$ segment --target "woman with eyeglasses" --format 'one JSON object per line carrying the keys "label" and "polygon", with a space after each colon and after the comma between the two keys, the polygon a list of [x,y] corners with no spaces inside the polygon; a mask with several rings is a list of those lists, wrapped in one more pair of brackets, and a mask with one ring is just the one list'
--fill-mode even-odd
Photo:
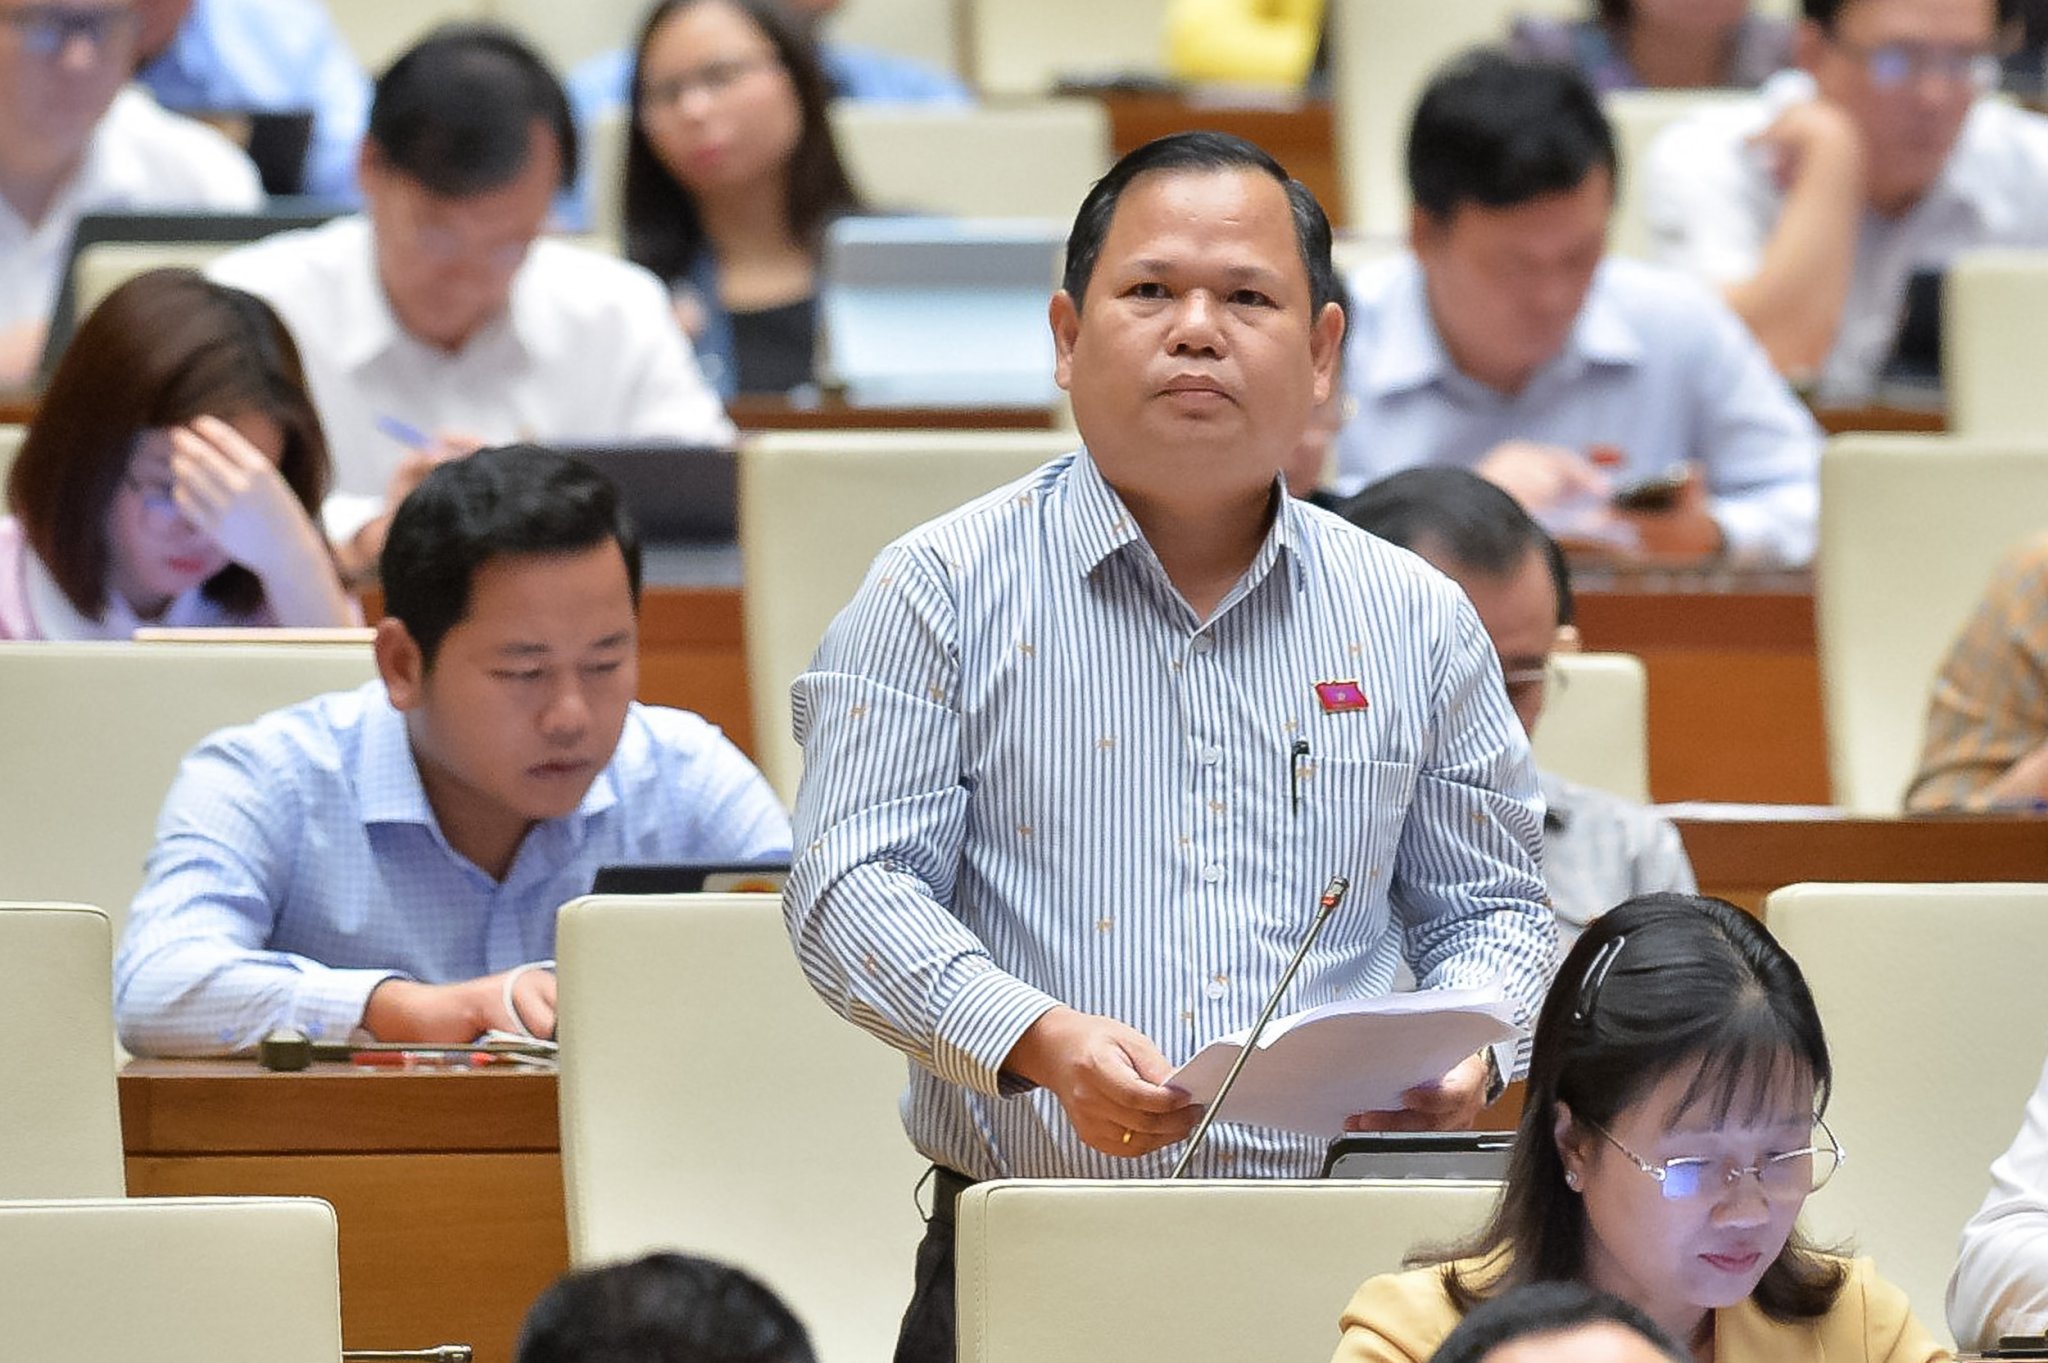
{"label": "woman with eyeglasses", "polygon": [[1514,20],[1508,45],[1517,56],[1561,62],[1576,66],[1596,90],[1726,87],[1755,88],[1774,72],[1793,65],[1795,27],[1788,19],[1751,14],[1749,0],[1596,0],[1588,16],[1576,19],[1546,15],[1520,15]]}
{"label": "woman with eyeglasses", "polygon": [[1471,1307],[1523,1282],[1578,1281],[1631,1302],[1689,1348],[1698,1363],[1843,1363],[1847,1360],[1917,1363],[1949,1356],[1914,1318],[1902,1291],[1878,1277],[1870,1263],[1815,1249],[1795,1228],[1804,1199],[1827,1183],[1843,1156],[1822,1118],[1832,1074],[1821,1023],[1799,968],[1757,920],[1718,899],[1661,893],[1632,899],[1593,921],[1568,954],[1538,1018],[1524,1107],[1500,1201],[1490,1222],[1475,1239],[1444,1260],[1366,1281],[1346,1309],[1336,1363],[1422,1363]]}
{"label": "woman with eyeglasses", "polygon": [[140,626],[340,626],[359,622],[316,520],[329,478],[328,452],[293,341],[275,314],[259,299],[184,269],[145,272],[113,291],[78,328],[47,388],[6,482],[9,517],[0,521],[0,639],[124,639]]}
{"label": "woman with eyeglasses", "polygon": [[810,383],[814,376],[817,274],[826,226],[859,205],[834,144],[826,115],[830,88],[806,37],[772,0],[664,0],[648,15],[635,53],[632,121],[625,160],[623,210],[626,255],[670,283],[679,321],[690,335],[706,374],[725,397],[740,393],[783,393]]}

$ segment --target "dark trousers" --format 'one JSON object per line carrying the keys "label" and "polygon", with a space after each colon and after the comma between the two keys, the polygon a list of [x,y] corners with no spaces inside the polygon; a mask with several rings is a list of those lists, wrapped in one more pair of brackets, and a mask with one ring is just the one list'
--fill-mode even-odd
{"label": "dark trousers", "polygon": [[956,1348],[955,1207],[959,1193],[974,1181],[936,1164],[932,1169],[933,1209],[916,1255],[914,1294],[902,1320],[893,1363],[954,1363]]}

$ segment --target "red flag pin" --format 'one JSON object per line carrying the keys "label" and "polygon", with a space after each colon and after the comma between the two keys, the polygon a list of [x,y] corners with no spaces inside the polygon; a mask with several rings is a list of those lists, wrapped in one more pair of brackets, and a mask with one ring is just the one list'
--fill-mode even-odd
{"label": "red flag pin", "polygon": [[1370,703],[1356,679],[1315,682],[1314,690],[1325,713],[1334,713],[1366,710]]}

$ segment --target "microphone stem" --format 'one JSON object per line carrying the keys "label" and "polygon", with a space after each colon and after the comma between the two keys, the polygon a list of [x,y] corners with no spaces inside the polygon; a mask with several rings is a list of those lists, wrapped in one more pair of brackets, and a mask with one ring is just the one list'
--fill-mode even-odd
{"label": "microphone stem", "polygon": [[1246,1062],[1257,1047],[1264,1030],[1271,1020],[1282,998],[1329,919],[1348,893],[1350,881],[1341,875],[1332,877],[1320,898],[1315,919],[1271,995],[1220,1085],[1215,1098],[1206,1108],[1186,1147],[1168,1177],[1173,1180],[1181,1177],[1200,1148]]}

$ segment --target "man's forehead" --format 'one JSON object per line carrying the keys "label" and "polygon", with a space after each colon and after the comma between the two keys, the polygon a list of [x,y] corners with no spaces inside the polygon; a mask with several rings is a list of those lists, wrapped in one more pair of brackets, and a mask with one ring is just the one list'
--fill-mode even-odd
{"label": "man's forehead", "polygon": [[1144,172],[1124,187],[1103,238],[1103,253],[1126,264],[1168,263],[1182,251],[1197,250],[1226,237],[1243,244],[1261,240],[1271,251],[1230,262],[1230,267],[1242,271],[1264,270],[1305,282],[1306,274],[1287,192],[1272,176],[1251,168],[1232,166],[1219,168],[1170,168]]}

